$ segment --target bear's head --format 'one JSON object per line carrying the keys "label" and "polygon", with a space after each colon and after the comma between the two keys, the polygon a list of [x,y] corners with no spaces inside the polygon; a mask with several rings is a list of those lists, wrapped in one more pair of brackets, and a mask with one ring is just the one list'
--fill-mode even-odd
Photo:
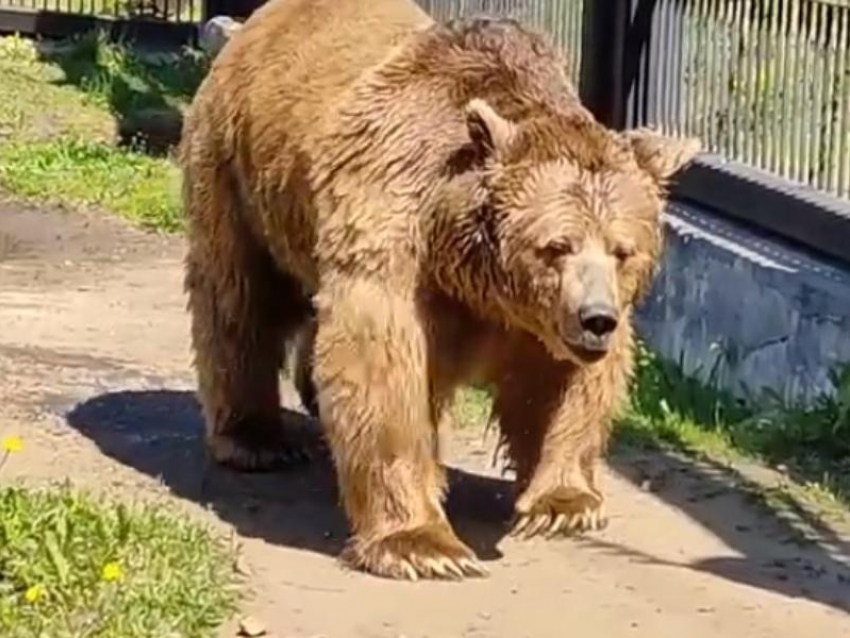
{"label": "bear's head", "polygon": [[[467,127],[480,169],[471,172],[476,209],[472,241],[464,241],[466,251],[478,253],[478,258],[459,258],[454,276],[461,279],[469,295],[484,294],[506,323],[535,334],[556,359],[585,363],[601,359],[614,343],[618,328],[629,320],[631,309],[651,282],[662,248],[662,214],[667,180],[695,156],[700,148],[698,140],[667,137],[646,129],[617,133],[602,126],[585,111],[550,114],[515,122],[502,117],[484,101],[474,100],[466,107]],[[470,174],[460,181],[470,187]]]}

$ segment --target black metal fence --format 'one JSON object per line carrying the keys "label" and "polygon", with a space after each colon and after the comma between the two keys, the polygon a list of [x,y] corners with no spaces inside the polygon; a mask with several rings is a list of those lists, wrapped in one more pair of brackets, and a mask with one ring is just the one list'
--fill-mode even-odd
{"label": "black metal fence", "polygon": [[79,15],[109,18],[131,18],[153,20],[161,20],[181,23],[201,21],[203,13],[203,0],[0,0],[0,8],[8,10],[16,10],[23,13],[32,12],[48,12],[60,14]]}
{"label": "black metal fence", "polygon": [[[545,33],[564,52],[583,99],[602,122],[617,128],[652,125],[672,134],[697,135],[715,156],[683,178],[685,189],[699,201],[850,261],[850,64],[850,0],[418,0],[437,19],[482,14],[509,16]],[[0,0],[0,30],[62,35],[96,27],[121,32],[166,31],[185,41],[194,39],[199,22],[215,15],[248,16],[263,0]],[[769,210],[758,204],[769,201],[782,210]],[[741,163],[731,169],[726,160]]]}
{"label": "black metal fence", "polygon": [[659,0],[633,3],[636,9],[654,5],[640,23],[635,23],[635,48],[629,51],[624,70],[628,89],[627,124],[654,124],[667,131],[699,136],[712,152],[843,197],[850,197],[850,0]]}

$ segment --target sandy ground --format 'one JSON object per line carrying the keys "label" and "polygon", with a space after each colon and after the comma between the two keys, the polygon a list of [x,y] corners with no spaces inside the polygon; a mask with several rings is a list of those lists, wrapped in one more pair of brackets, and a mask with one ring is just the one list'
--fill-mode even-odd
{"label": "sandy ground", "polygon": [[[13,457],[4,471],[33,483],[68,478],[79,486],[116,491],[126,497],[176,500],[191,514],[237,534],[252,574],[246,612],[259,619],[277,637],[528,638],[583,636],[785,638],[850,636],[850,575],[847,540],[825,528],[820,542],[800,544],[787,524],[751,504],[724,469],[659,455],[620,455],[613,458],[607,482],[612,518],[608,529],[583,539],[523,542],[503,538],[511,500],[510,485],[490,463],[494,442],[475,429],[455,433],[452,442],[453,486],[448,509],[460,533],[481,554],[492,574],[488,579],[458,583],[397,583],[341,570],[334,558],[346,536],[346,525],[337,505],[332,473],[325,464],[274,475],[247,476],[206,468],[200,440],[201,423],[195,402],[181,270],[182,240],[144,234],[114,220],[0,202],[0,432],[21,434],[28,443],[25,453]],[[236,634],[235,622],[222,629],[223,637]]]}

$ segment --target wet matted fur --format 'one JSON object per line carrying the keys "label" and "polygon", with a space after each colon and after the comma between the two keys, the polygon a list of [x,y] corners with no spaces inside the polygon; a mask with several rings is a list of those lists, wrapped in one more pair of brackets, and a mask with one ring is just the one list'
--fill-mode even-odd
{"label": "wet matted fur", "polygon": [[181,150],[189,231],[186,277],[200,395],[207,424],[207,442],[214,459],[244,469],[266,469],[302,455],[295,432],[279,415],[278,376],[288,346],[296,346],[298,387],[320,414],[338,474],[341,498],[354,534],[343,556],[349,565],[392,578],[459,577],[484,573],[474,554],[455,534],[442,508],[446,480],[437,458],[437,433],[456,387],[475,380],[495,388],[495,411],[518,482],[517,530],[526,536],[594,528],[604,520],[597,465],[604,449],[610,419],[625,395],[632,364],[632,308],[649,283],[660,254],[665,181],[691,159],[699,145],[645,131],[617,134],[599,125],[577,100],[561,57],[542,40],[511,21],[480,19],[437,25],[411,0],[271,0],[251,17],[217,57],[187,116]]}

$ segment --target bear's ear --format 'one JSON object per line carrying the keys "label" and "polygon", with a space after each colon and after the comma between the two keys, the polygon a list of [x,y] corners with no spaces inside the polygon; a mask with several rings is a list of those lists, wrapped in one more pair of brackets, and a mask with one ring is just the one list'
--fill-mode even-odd
{"label": "bear's ear", "polygon": [[679,138],[664,135],[650,129],[643,128],[628,131],[624,134],[635,155],[638,165],[652,175],[657,182],[665,182],[692,161],[701,150],[701,142],[696,138]]}
{"label": "bear's ear", "polygon": [[480,99],[472,99],[467,105],[465,112],[469,135],[473,143],[483,156],[499,155],[506,151],[515,135],[516,128],[514,124],[501,116],[486,102]]}

